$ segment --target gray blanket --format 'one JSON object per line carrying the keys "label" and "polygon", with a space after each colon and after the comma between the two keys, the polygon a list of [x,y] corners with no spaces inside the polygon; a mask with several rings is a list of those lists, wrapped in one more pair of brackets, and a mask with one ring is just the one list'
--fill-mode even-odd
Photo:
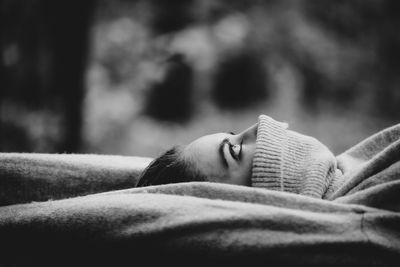
{"label": "gray blanket", "polygon": [[129,263],[136,266],[137,262],[187,265],[216,263],[236,266],[252,264],[294,266],[300,265],[337,266],[397,266],[400,261],[400,176],[398,130],[398,125],[364,141],[340,155],[338,159],[343,176],[335,184],[328,199],[317,199],[288,193],[231,185],[200,182],[125,189],[136,183],[137,174],[150,160],[136,157],[123,157],[82,155],[0,154],[0,187],[2,208],[0,206],[0,265],[105,265],[112,266]]}
{"label": "gray blanket", "polygon": [[130,262],[134,263],[141,262],[152,264],[160,260],[167,264],[200,263],[228,263],[234,266],[245,264],[279,263],[284,266],[308,265],[329,266],[352,266],[360,264],[367,266],[385,266],[398,262],[400,253],[400,214],[394,211],[372,208],[363,205],[351,204],[351,199],[338,199],[334,201],[320,200],[293,194],[221,184],[199,183],[184,183],[109,192],[61,200],[0,207],[0,234],[2,246],[2,263],[45,265],[78,265],[115,265]]}

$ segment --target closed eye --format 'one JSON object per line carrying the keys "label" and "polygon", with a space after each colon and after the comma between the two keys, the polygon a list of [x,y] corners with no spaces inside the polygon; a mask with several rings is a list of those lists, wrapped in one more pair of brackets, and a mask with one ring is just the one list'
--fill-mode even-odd
{"label": "closed eye", "polygon": [[[227,159],[225,155],[225,145],[228,145],[229,153],[232,158],[237,161],[239,161],[241,158],[242,147],[243,139],[241,142],[239,147],[239,145],[235,145],[238,147],[236,147],[232,144],[228,138],[224,138],[226,139],[223,139],[219,146],[219,149],[218,149],[221,161],[222,164],[224,168],[228,168],[229,166]],[[228,132],[230,133],[228,134],[235,135],[235,133],[233,132]]]}
{"label": "closed eye", "polygon": [[237,161],[239,161],[241,159],[242,149],[243,139],[239,145],[234,145],[229,142],[228,144],[229,146],[229,150],[232,157],[233,158]]}
{"label": "closed eye", "polygon": [[233,146],[230,142],[229,144],[229,148],[230,154],[232,157],[233,158],[236,160],[238,160],[238,154],[236,154],[236,152],[234,150],[234,144]]}
{"label": "closed eye", "polygon": [[218,150],[219,154],[219,157],[221,161],[222,166],[226,169],[229,167],[227,160],[225,156],[225,154],[224,149],[226,144],[230,145],[229,144],[229,140],[230,139],[226,138],[220,143]]}

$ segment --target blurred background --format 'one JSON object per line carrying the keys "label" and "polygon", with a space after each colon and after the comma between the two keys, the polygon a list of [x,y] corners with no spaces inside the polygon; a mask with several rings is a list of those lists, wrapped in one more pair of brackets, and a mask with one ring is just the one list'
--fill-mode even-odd
{"label": "blurred background", "polygon": [[400,2],[395,0],[258,0],[251,1],[233,0],[98,0],[74,1],[32,0],[0,0],[0,152],[86,153],[115,154],[154,157],[173,145],[187,143],[202,135],[224,131],[239,132],[256,122],[258,114],[266,114],[290,124],[290,128],[318,138],[337,154],[377,131],[400,121]]}

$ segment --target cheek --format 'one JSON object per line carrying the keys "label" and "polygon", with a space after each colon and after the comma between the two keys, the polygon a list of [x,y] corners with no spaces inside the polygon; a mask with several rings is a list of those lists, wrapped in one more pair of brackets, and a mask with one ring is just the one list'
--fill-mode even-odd
{"label": "cheek", "polygon": [[220,167],[218,163],[218,159],[215,159],[211,161],[207,161],[207,163],[203,163],[202,166],[201,170],[204,175],[212,182],[222,182],[222,183],[226,181],[228,176],[229,176],[228,172]]}
{"label": "cheek", "polygon": [[210,176],[208,176],[209,180],[207,181],[211,182],[220,183],[233,184],[237,183],[235,181],[236,179],[234,174],[226,172],[227,173],[222,174],[220,173],[216,175],[214,174]]}
{"label": "cheek", "polygon": [[241,163],[232,173],[230,179],[230,183],[235,184],[241,185],[250,186],[250,182],[252,171],[252,163],[255,149],[255,145],[249,144],[247,144],[247,145],[243,147],[243,155]]}
{"label": "cheek", "polygon": [[243,160],[243,164],[247,166],[251,166],[252,164],[253,159],[255,151],[256,146],[255,143],[251,143],[253,144],[250,144],[245,147]]}
{"label": "cheek", "polygon": [[235,172],[234,170],[230,178],[230,183],[240,185],[250,186],[251,172],[251,166],[252,164],[248,162],[244,163],[243,161],[243,163]]}
{"label": "cheek", "polygon": [[243,166],[244,172],[250,175],[251,175],[253,159],[255,150],[255,144],[253,145],[249,145],[246,151],[246,153],[243,160]]}

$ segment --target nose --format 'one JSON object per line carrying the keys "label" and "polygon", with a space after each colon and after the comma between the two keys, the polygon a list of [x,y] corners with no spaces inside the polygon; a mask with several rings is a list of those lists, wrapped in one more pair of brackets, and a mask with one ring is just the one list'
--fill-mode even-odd
{"label": "nose", "polygon": [[243,142],[248,143],[255,143],[257,135],[258,123],[256,123],[239,134],[238,134],[241,139],[243,139]]}

